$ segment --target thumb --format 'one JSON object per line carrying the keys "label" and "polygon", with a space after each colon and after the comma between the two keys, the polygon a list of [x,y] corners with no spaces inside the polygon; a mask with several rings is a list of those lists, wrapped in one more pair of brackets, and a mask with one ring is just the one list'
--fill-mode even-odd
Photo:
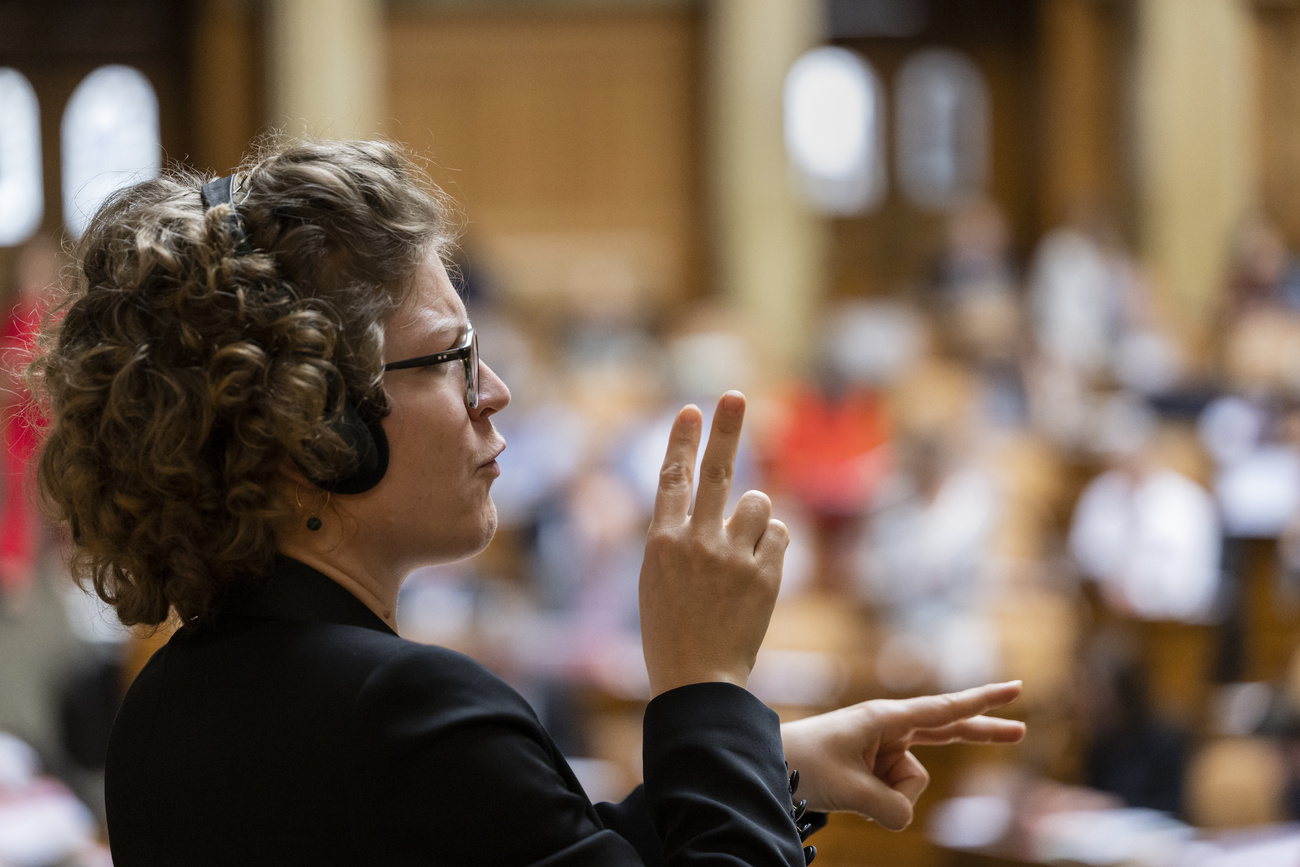
{"label": "thumb", "polygon": [[853,803],[848,805],[851,810],[874,820],[889,830],[900,831],[907,827],[913,819],[913,803],[906,795],[892,788],[878,778],[868,773],[863,775],[857,790],[852,797]]}
{"label": "thumb", "polygon": [[766,528],[757,544],[755,552],[759,560],[770,567],[774,565],[779,569],[782,565],[784,555],[790,541],[789,531],[784,523],[776,519],[769,519]]}

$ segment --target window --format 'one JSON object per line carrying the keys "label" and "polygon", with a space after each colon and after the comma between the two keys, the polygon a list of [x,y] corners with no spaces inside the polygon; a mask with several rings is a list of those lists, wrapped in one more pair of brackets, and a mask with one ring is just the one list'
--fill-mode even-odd
{"label": "window", "polygon": [[821,212],[842,215],[861,213],[878,205],[886,189],[883,155],[883,98],[879,80],[868,63],[856,53],[839,47],[821,47],[805,53],[793,64],[786,78],[784,92],[784,120],[785,142],[795,186],[807,202]]}
{"label": "window", "polygon": [[43,214],[43,193],[39,106],[35,92],[28,80],[17,70],[0,67],[0,246],[15,246],[27,240],[38,228]]}
{"label": "window", "polygon": [[144,75],[131,67],[112,65],[95,69],[76,88],[65,110],[62,123],[62,149],[64,220],[69,233],[76,238],[84,231],[94,213],[111,193],[123,186],[158,176],[161,165],[158,102],[152,87]]}
{"label": "window", "polygon": [[981,73],[965,55],[950,49],[927,49],[908,58],[900,69],[896,83],[898,181],[904,194],[917,205],[942,210],[979,195],[987,182],[989,146],[988,94]]}

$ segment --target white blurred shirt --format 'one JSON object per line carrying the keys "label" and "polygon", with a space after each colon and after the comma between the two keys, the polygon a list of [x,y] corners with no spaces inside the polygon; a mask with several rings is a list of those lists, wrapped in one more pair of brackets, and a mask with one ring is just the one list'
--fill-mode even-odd
{"label": "white blurred shirt", "polygon": [[1119,599],[1143,619],[1206,622],[1212,619],[1219,586],[1221,531],[1213,497],[1198,484],[1175,471],[1157,471],[1137,481],[1118,471],[1106,472],[1094,479],[1085,489],[1075,509],[1069,540],[1070,551],[1085,574],[1101,583],[1110,599]]}

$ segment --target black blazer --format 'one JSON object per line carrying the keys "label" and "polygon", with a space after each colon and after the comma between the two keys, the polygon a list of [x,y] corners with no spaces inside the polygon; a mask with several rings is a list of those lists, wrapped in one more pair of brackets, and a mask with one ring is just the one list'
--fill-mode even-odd
{"label": "black blazer", "polygon": [[801,845],[792,819],[777,716],[746,691],[724,683],[698,684],[666,692],[649,703],[644,720],[644,784],[621,804],[592,804],[530,707],[514,690],[474,661],[450,650],[404,640],[340,585],[298,561],[279,557],[271,576],[254,592],[235,597],[210,624],[182,630],[152,658],[128,692],[113,729],[106,769],[108,829],[115,867],[222,867],[362,865],[803,865]]}

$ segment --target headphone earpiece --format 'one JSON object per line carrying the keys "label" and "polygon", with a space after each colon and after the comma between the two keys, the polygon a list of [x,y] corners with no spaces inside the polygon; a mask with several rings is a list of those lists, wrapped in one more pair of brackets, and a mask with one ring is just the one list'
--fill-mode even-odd
{"label": "headphone earpiece", "polygon": [[356,459],[356,464],[344,474],[335,478],[307,477],[311,483],[327,492],[346,495],[363,493],[373,488],[383,479],[389,464],[389,446],[387,438],[379,419],[367,419],[352,401],[347,400],[339,418],[334,424],[333,430],[345,443]]}

